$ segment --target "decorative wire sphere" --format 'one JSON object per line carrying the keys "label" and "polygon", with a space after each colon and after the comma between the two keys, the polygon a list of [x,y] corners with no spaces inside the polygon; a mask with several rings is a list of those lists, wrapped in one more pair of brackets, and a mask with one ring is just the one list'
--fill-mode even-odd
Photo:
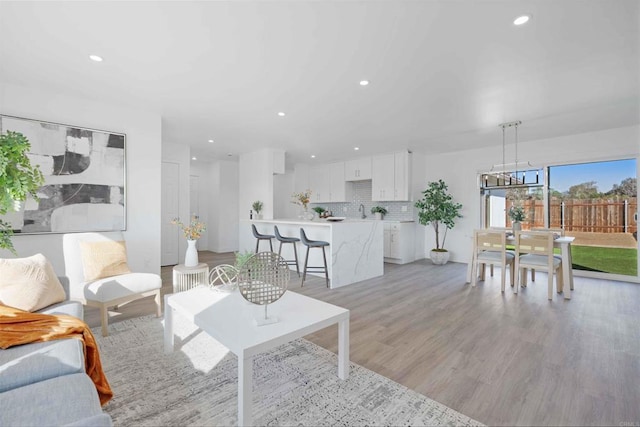
{"label": "decorative wire sphere", "polygon": [[232,265],[226,264],[222,264],[215,267],[210,271],[209,278],[209,285],[213,290],[227,291],[234,290],[237,286],[238,269]]}
{"label": "decorative wire sphere", "polygon": [[259,252],[247,260],[242,266],[238,274],[237,282],[242,296],[249,302],[260,305],[266,305],[277,301],[286,291],[290,277],[290,270],[284,259],[276,253],[270,252]]}

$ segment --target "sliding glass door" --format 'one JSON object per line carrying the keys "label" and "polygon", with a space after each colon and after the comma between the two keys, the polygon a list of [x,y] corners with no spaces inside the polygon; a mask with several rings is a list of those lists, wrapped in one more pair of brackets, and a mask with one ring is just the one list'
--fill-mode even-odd
{"label": "sliding glass door", "polygon": [[623,160],[555,166],[549,167],[549,223],[551,227],[564,228],[566,235],[576,237],[572,247],[573,269],[633,276],[637,276],[637,194],[636,159]]}
{"label": "sliding glass door", "polygon": [[490,173],[479,176],[482,200],[482,223],[484,227],[512,227],[512,221],[508,214],[512,206],[519,206],[525,213],[520,227],[525,230],[541,227],[564,229],[564,234],[575,238],[572,245],[573,269],[578,270],[638,277],[637,209],[637,167],[635,158],[621,160],[552,166],[534,171]]}

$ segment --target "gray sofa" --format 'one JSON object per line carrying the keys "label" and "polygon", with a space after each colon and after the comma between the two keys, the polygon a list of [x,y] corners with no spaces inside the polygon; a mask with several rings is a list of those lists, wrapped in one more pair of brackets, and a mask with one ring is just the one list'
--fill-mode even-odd
{"label": "gray sofa", "polygon": [[[59,425],[82,426],[112,426],[111,417],[102,411],[97,392],[93,383],[85,371],[84,353],[81,341],[76,339],[63,339],[47,342],[27,344],[0,351],[0,426],[44,426]],[[45,308],[39,313],[56,314],[68,314],[83,319],[83,305],[74,301],[66,301]]]}

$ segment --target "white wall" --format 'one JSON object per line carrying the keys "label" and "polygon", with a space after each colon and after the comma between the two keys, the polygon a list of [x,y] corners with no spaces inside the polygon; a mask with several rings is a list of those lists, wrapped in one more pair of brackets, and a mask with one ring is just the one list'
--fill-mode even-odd
{"label": "white wall", "polygon": [[[208,249],[215,252],[229,252],[238,250],[238,220],[241,215],[238,208],[239,192],[239,166],[237,162],[229,161],[216,161],[208,164],[207,180],[205,184],[201,178],[201,188],[205,187],[209,206],[208,215],[210,227],[208,227]],[[245,216],[248,218],[248,209]]]}
{"label": "white wall", "polygon": [[268,219],[273,219],[273,155],[272,151],[267,149],[240,155],[239,166],[239,209],[240,217],[248,219],[253,202],[259,200],[263,202],[263,218]]}
{"label": "white wall", "polygon": [[299,163],[294,165],[294,193],[301,193],[309,189],[309,165],[307,164]]}
{"label": "white wall", "polygon": [[426,158],[424,154],[414,152],[411,157],[412,164],[411,167],[411,193],[413,197],[413,203],[410,204],[410,208],[413,212],[414,218],[416,222],[415,228],[417,237],[415,240],[415,259],[418,260],[426,257],[425,245],[425,239],[420,237],[424,235],[425,227],[418,223],[417,210],[414,206],[415,202],[422,198],[422,192],[426,187],[427,179],[426,162]]}
{"label": "white wall", "polygon": [[[427,155],[425,165],[427,181],[434,181],[441,178],[447,183],[454,199],[463,205],[462,218],[457,221],[455,228],[448,233],[446,248],[451,251],[451,261],[468,262],[471,255],[471,242],[473,229],[480,226],[480,199],[476,173],[489,170],[493,164],[500,163],[502,158],[502,145],[495,147],[436,155]],[[640,151],[640,126],[633,126],[528,142],[518,144],[519,157],[520,161],[530,161],[533,165],[538,166],[608,160],[620,158],[638,158]],[[429,251],[434,245],[434,236],[431,227],[426,227],[425,246]],[[507,159],[513,158],[513,144],[508,148]]]}
{"label": "white wall", "polygon": [[[196,161],[191,164],[190,173],[191,177],[198,177],[199,186],[197,195],[198,201],[200,221],[207,225],[207,231],[211,226],[210,211],[211,213],[211,163]],[[205,232],[199,240],[197,246],[198,250],[210,250],[209,236],[209,232]],[[190,200],[190,205],[193,204],[193,200]]]}
{"label": "white wall", "polygon": [[[179,183],[180,192],[179,197],[179,210],[180,220],[184,223],[190,222],[190,208],[189,179],[191,173],[190,158],[190,147],[180,144],[164,141],[162,144],[162,162],[178,163],[180,172]],[[180,233],[179,244],[179,262],[183,262],[187,246],[187,242],[182,233]]]}
{"label": "white wall", "polygon": [[274,218],[280,219],[285,218],[296,218],[300,207],[290,202],[293,200],[292,195],[294,193],[295,175],[293,171],[291,171],[281,175],[274,175]]}
{"label": "white wall", "polygon": [[[127,229],[124,234],[127,244],[130,268],[137,271],[160,273],[160,245],[161,119],[159,114],[135,110],[127,107],[114,105],[17,86],[0,84],[0,110],[2,114],[96,129],[107,130],[126,134],[126,193]],[[20,257],[43,253],[52,263],[57,274],[64,275],[64,262],[62,252],[62,234],[16,235],[12,241]],[[13,257],[8,251],[2,251],[0,256]]]}

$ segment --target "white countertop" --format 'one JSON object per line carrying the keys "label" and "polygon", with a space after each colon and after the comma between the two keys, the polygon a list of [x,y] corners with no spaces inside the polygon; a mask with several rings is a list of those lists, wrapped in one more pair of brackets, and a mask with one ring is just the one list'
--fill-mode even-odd
{"label": "white countertop", "polygon": [[343,224],[363,223],[372,222],[367,220],[355,219],[348,218],[342,221],[328,221],[324,219],[305,220],[295,218],[297,219],[277,219],[249,220],[245,220],[254,223],[281,224],[306,225],[327,226]]}
{"label": "white countertop", "polygon": [[[378,220],[366,218],[365,219],[355,218],[347,218],[342,221],[327,221],[327,219],[315,218],[312,220],[306,220],[295,218],[287,218],[283,219],[265,219],[259,220],[255,219],[246,221],[257,223],[284,223],[288,224],[311,225],[332,225],[350,223],[368,223]],[[409,220],[383,220],[380,222],[399,223],[410,223],[415,221]]]}

